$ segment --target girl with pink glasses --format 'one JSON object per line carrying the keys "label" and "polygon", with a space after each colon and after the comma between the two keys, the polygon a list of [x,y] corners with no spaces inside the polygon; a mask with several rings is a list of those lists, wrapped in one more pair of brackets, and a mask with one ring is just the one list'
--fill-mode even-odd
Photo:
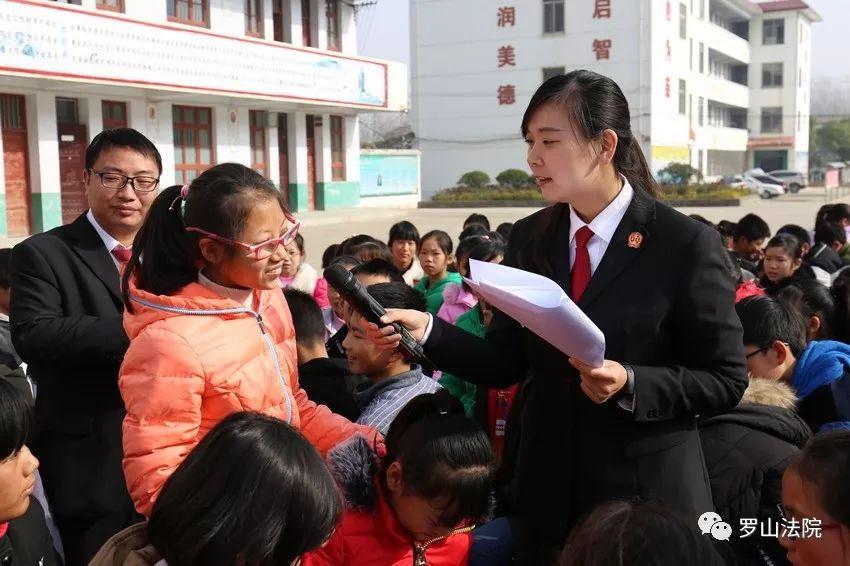
{"label": "girl with pink glasses", "polygon": [[282,419],[298,429],[323,453],[358,431],[373,438],[376,432],[356,425],[309,400],[298,382],[294,327],[279,282],[289,243],[293,242],[299,226],[272,183],[251,169],[232,162],[211,167],[187,186],[171,186],[158,196],[133,244],[133,254],[123,274],[125,313],[124,326],[131,341],[118,377],[127,412],[123,427],[124,469],[129,491],[138,511],[147,517],[164,483],[195,445],[220,421],[236,411],[256,411]]}

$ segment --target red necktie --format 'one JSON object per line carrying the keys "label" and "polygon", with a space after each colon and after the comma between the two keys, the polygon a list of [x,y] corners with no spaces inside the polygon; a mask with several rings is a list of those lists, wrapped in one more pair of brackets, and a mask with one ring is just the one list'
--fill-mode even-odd
{"label": "red necktie", "polygon": [[587,247],[588,242],[595,235],[588,226],[584,226],[575,233],[575,259],[571,274],[571,293],[573,302],[578,302],[589,283],[591,278],[591,267],[589,253]]}
{"label": "red necktie", "polygon": [[111,253],[115,259],[119,262],[119,268],[123,268],[125,264],[129,261],[132,256],[132,248],[126,248],[118,243],[111,251]]}

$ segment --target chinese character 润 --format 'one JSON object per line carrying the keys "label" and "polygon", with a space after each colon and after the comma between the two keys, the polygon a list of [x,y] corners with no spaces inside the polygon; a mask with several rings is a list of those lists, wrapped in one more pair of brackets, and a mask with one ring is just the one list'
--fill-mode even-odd
{"label": "chinese character \u6da6", "polygon": [[672,21],[672,13],[671,0],[666,0],[666,20],[668,21]]}
{"label": "chinese character \u6da6", "polygon": [[595,7],[593,17],[595,19],[610,19],[611,15],[611,0],[595,0]]}
{"label": "chinese character \u6da6", "polygon": [[596,60],[606,59],[610,59],[610,52],[612,45],[611,39],[601,40],[596,39],[593,43],[593,49],[596,54]]}
{"label": "chinese character \u6da6", "polygon": [[511,66],[515,66],[516,62],[515,57],[515,51],[513,46],[501,46],[498,51],[498,67],[502,67],[507,65]]}
{"label": "chinese character \u6da6", "polygon": [[822,531],[821,522],[819,519],[811,518],[803,518],[802,523],[802,527],[801,538],[816,538],[820,539],[822,536]]}
{"label": "chinese character \u6da6", "polygon": [[739,538],[747,538],[755,533],[757,529],[758,521],[756,518],[740,518],[740,524],[742,532]]}
{"label": "chinese character \u6da6", "polygon": [[498,27],[505,27],[509,26],[513,27],[515,24],[515,9],[512,5],[498,8]]}
{"label": "chinese character \u6da6", "polygon": [[498,95],[499,105],[511,105],[516,102],[515,95],[515,85],[501,85],[498,90]]}

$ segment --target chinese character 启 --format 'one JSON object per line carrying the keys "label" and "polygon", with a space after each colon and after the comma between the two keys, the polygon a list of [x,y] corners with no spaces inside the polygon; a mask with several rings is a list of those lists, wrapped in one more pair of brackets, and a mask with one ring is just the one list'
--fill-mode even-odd
{"label": "chinese character \u542f", "polygon": [[515,95],[515,85],[501,85],[498,90],[498,95],[499,105],[511,105],[516,102]]}
{"label": "chinese character \u542f", "polygon": [[758,521],[756,518],[740,518],[740,524],[742,532],[739,538],[747,538],[755,533],[757,529]]}
{"label": "chinese character \u542f", "polygon": [[498,26],[500,27],[515,26],[515,7],[511,6],[506,6],[498,8]]}
{"label": "chinese character \u542f", "polygon": [[513,46],[501,46],[498,51],[498,67],[508,66],[515,66],[516,62],[515,55],[515,51]]}
{"label": "chinese character \u542f", "polygon": [[595,0],[595,7],[593,17],[595,19],[611,19],[611,0]]}
{"label": "chinese character \u542f", "polygon": [[612,45],[612,40],[608,39],[604,40],[597,40],[599,39],[593,41],[593,49],[596,54],[596,60],[606,59],[610,59],[610,52]]}

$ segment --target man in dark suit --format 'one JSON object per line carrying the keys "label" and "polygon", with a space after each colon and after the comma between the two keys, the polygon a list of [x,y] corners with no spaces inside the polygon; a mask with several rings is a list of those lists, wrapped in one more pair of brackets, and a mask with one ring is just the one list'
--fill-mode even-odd
{"label": "man in dark suit", "polygon": [[154,198],[162,168],[160,155],[152,143],[135,129],[121,128],[100,132],[86,149],[84,179],[89,210],[73,222],[27,239],[13,249],[11,310],[12,340],[37,386],[36,416],[37,436],[31,447],[41,463],[42,480],[63,541],[68,566],[85,565],[109,537],[139,520],[127,492],[122,469],[121,428],[125,410],[118,389],[117,374],[129,341],[122,325],[123,309],[119,286],[119,269],[129,258],[131,245]]}

